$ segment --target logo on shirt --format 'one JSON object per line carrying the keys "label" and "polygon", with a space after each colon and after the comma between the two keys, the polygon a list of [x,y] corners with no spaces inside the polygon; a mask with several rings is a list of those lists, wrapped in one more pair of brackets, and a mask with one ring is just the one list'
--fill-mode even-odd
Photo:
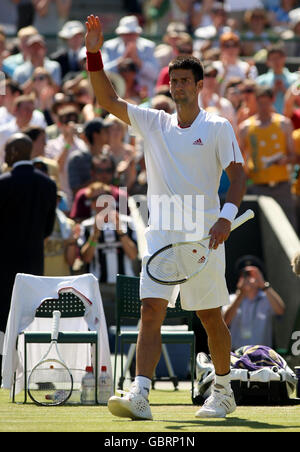
{"label": "logo on shirt", "polygon": [[199,138],[193,142],[193,145],[203,145],[203,143],[201,139],[202,138]]}

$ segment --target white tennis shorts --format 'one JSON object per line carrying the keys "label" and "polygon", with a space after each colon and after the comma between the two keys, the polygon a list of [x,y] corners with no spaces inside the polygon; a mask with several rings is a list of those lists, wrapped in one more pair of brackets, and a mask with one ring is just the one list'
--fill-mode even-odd
{"label": "white tennis shorts", "polygon": [[186,240],[185,234],[179,231],[163,231],[151,230],[147,228],[145,234],[147,245],[147,250],[142,262],[142,268],[140,282],[140,298],[160,298],[169,301],[169,307],[174,307],[179,293],[180,292],[181,305],[184,310],[193,311],[215,308],[229,304],[229,296],[225,278],[225,249],[224,244],[219,246],[217,250],[213,250],[210,255],[207,264],[201,272],[190,280],[180,285],[172,286],[164,285],[157,283],[150,278],[146,271],[146,264],[151,255],[161,248],[169,244]]}

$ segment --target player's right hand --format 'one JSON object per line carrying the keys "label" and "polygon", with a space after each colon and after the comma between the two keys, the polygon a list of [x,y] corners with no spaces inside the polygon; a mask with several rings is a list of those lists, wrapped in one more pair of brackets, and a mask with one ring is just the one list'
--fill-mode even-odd
{"label": "player's right hand", "polygon": [[103,43],[104,39],[103,36],[102,27],[98,16],[91,15],[87,17],[86,26],[87,32],[85,37],[86,51],[92,53],[97,53],[101,47]]}

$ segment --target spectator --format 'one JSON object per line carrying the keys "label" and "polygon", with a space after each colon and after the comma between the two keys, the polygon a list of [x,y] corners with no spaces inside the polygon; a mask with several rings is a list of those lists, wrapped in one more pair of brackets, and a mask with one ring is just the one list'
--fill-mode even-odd
{"label": "spectator", "polygon": [[123,205],[127,205],[127,193],[126,193],[114,184],[114,176],[116,168],[114,160],[111,155],[102,155],[98,156],[94,156],[92,160],[91,173],[91,182],[88,186],[81,189],[76,193],[70,214],[71,218],[79,222],[90,217],[92,215],[90,199],[103,193],[112,195],[116,202],[116,208],[119,209],[119,204]]}
{"label": "spectator", "polygon": [[59,167],[60,189],[66,193],[69,207],[70,209],[73,198],[73,194],[69,183],[68,166],[68,160],[72,152],[76,150],[86,150],[86,144],[77,134],[76,125],[79,121],[78,109],[73,106],[67,106],[58,110],[57,124],[60,132],[57,138],[49,140],[46,145],[45,152],[46,157],[54,159],[57,161]]}
{"label": "spectator", "polygon": [[224,95],[224,97],[230,101],[236,112],[238,111],[242,104],[243,98],[242,94],[243,82],[246,81],[239,77],[231,77],[227,82],[225,86]]}
{"label": "spectator", "polygon": [[248,193],[252,194],[270,196],[277,201],[285,213],[292,225],[295,226],[295,219],[294,204],[291,195],[290,179],[288,165],[295,162],[294,144],[292,138],[292,132],[293,130],[291,122],[288,118],[273,111],[273,93],[272,89],[264,87],[258,87],[256,92],[257,106],[257,114],[251,117],[240,124],[239,132],[240,144],[246,160],[246,166],[249,178],[253,184],[248,186]]}
{"label": "spectator", "polygon": [[291,73],[287,67],[285,67],[286,59],[286,54],[284,47],[281,43],[272,45],[268,48],[267,55],[267,59],[266,63],[269,68],[268,72],[259,76],[256,80],[257,84],[264,86],[270,86],[274,91],[274,107],[277,113],[283,114],[284,102],[284,97],[287,89],[296,81],[298,77],[296,73]]}
{"label": "spectator", "polygon": [[298,57],[300,54],[300,8],[297,8],[289,12],[290,21],[289,25],[289,29],[284,31],[280,36],[284,41],[284,43],[287,57]]}
{"label": "spectator", "polygon": [[63,27],[57,35],[66,43],[67,47],[65,48],[59,48],[58,50],[51,54],[50,58],[55,61],[59,63],[61,68],[62,78],[67,74],[71,72],[77,72],[81,71],[81,66],[79,57],[80,51],[83,47],[84,37],[85,30],[81,22],[77,21],[70,21],[65,23]]}
{"label": "spectator", "polygon": [[166,32],[163,36],[162,43],[159,43],[155,48],[154,54],[159,64],[160,69],[168,65],[171,60],[177,55],[177,42],[181,37],[187,33],[187,27],[183,23],[179,22],[170,22],[167,27]]}
{"label": "spectator", "polygon": [[96,213],[90,218],[81,223],[82,231],[79,243],[81,247],[81,255],[82,259],[88,266],[88,271],[94,274],[99,279],[100,289],[105,314],[108,327],[115,323],[115,299],[116,277],[118,273],[133,276],[135,275],[133,264],[138,255],[136,235],[131,217],[118,213],[113,197],[110,207],[99,207],[99,202],[102,198],[97,196],[92,199],[92,208]]}
{"label": "spectator", "polygon": [[248,255],[243,257],[238,260],[236,265],[238,276],[237,289],[236,293],[230,296],[231,301],[230,305],[226,306],[223,312],[225,321],[230,330],[232,339],[232,350],[247,345],[261,345],[273,347],[272,322],[273,315],[282,316],[285,310],[285,304],[277,292],[265,280],[262,262],[255,256]]}
{"label": "spectator", "polygon": [[54,225],[56,202],[56,185],[50,178],[35,169],[30,161],[32,146],[30,138],[20,132],[10,137],[5,147],[5,160],[8,166],[13,170],[0,176],[0,204],[1,216],[0,229],[1,251],[5,257],[0,262],[0,289],[1,293],[0,314],[0,330],[3,335],[5,331],[14,281],[17,273],[27,273],[35,275],[43,275],[44,239],[50,235]]}
{"label": "spectator", "polygon": [[[77,241],[79,237],[80,229],[79,225],[76,226],[75,222],[69,218],[57,207],[54,226],[52,233],[45,241],[44,250],[44,276],[67,276],[72,274],[72,267],[79,254],[79,248],[77,244]],[[57,197],[57,204],[59,203],[63,194],[58,190]]]}
{"label": "spectator", "polygon": [[54,123],[53,119],[51,115],[51,111],[54,100],[54,96],[57,91],[58,87],[54,82],[51,76],[45,68],[41,67],[38,67],[34,69],[31,79],[23,85],[25,92],[33,92],[36,98],[35,102],[35,106],[41,113],[42,111],[48,126]]}
{"label": "spectator", "polygon": [[294,129],[300,129],[300,84],[299,80],[295,81],[287,90],[284,97],[284,103],[283,114],[289,118],[290,118],[293,124]]}
{"label": "spectator", "polygon": [[241,90],[242,98],[242,102],[237,112],[237,123],[239,124],[250,117],[257,113],[256,90],[256,82],[253,80],[246,79],[243,83]]}
{"label": "spectator", "polygon": [[234,109],[230,101],[223,97],[219,96],[218,91],[218,84],[217,79],[218,73],[216,69],[212,64],[209,64],[204,67],[204,77],[203,88],[199,95],[199,106],[205,109],[208,107],[214,107],[218,110],[219,114],[229,120],[232,125],[235,130],[236,128],[236,114]]}
{"label": "spectator", "polygon": [[299,239],[300,237],[300,128],[298,129],[293,131],[293,138],[295,145],[295,152],[297,156],[297,160],[296,163],[297,163],[294,168],[294,174],[292,186],[292,191],[295,203],[296,225],[297,229],[296,229]]}
{"label": "spectator", "polygon": [[12,77],[17,67],[21,65],[30,58],[30,54],[28,46],[28,41],[31,36],[38,34],[37,29],[32,26],[28,26],[23,28],[19,30],[17,34],[19,50],[18,54],[13,54],[4,59],[3,64],[3,68],[4,72],[8,74],[9,77]]}
{"label": "spectator", "polygon": [[105,70],[114,72],[118,72],[118,66],[123,59],[131,58],[138,68],[138,81],[140,86],[144,86],[148,89],[148,94],[151,98],[152,95],[159,67],[158,63],[154,55],[155,44],[151,41],[140,36],[142,29],[139,25],[136,16],[126,16],[120,19],[119,25],[116,29],[116,33],[118,37],[105,41],[102,49],[102,53]]}
{"label": "spectator", "polygon": [[60,86],[61,82],[61,71],[59,63],[55,61],[51,61],[46,55],[47,50],[45,40],[41,35],[36,34],[28,38],[27,45],[29,56],[28,60],[16,68],[13,74],[13,79],[22,85],[29,80],[32,75],[35,68],[39,67],[43,67],[47,70],[58,87]]}
{"label": "spectator", "polygon": [[220,61],[216,61],[212,64],[217,68],[220,79],[220,94],[223,95],[225,90],[226,83],[230,78],[234,77],[238,77],[243,80],[247,78],[255,79],[257,75],[257,70],[255,66],[251,66],[248,62],[242,61],[239,57],[241,46],[240,39],[238,35],[232,32],[228,32],[221,35],[220,40],[220,48],[221,50]]}
{"label": "spectator", "polygon": [[291,19],[290,14],[294,7],[296,2],[295,0],[280,0],[280,4],[271,9],[270,14],[272,26],[280,28],[281,30],[286,29],[289,27]]}
{"label": "spectator", "polygon": [[47,166],[47,173],[49,177],[53,179],[59,188],[59,170],[57,162],[55,160],[45,157],[46,136],[45,129],[40,127],[34,126],[30,126],[30,127],[23,129],[23,133],[27,135],[32,141],[32,146],[31,159],[34,163],[37,168],[40,163]]}
{"label": "spectator", "polygon": [[69,184],[74,196],[75,196],[77,191],[91,182],[91,176],[92,160],[94,156],[100,156],[103,151],[104,145],[108,144],[109,140],[108,130],[109,124],[105,123],[101,118],[95,118],[85,124],[83,128],[85,140],[87,147],[84,149],[77,149],[71,152],[68,159],[68,172]]}
{"label": "spectator", "polygon": [[116,176],[118,181],[118,185],[127,188],[129,195],[136,180],[137,174],[135,160],[135,148],[130,144],[125,142],[126,136],[128,133],[128,125],[118,118],[110,114],[105,120],[106,124],[110,126],[108,130],[108,150],[115,162],[116,168]]}
{"label": "spectator", "polygon": [[[30,125],[33,125],[33,114],[35,109],[34,106],[35,99],[33,95],[24,95],[16,97],[13,104],[13,119],[7,123],[4,123],[0,128],[0,164],[2,164],[4,159],[4,150],[5,144],[9,137],[15,133]],[[44,127],[46,124],[44,121]]]}
{"label": "spectator", "polygon": [[199,56],[206,50],[209,48],[215,48],[219,47],[219,42],[220,36],[224,34],[232,31],[228,23],[228,15],[227,10],[223,3],[217,1],[212,4],[211,11],[211,23],[205,25],[200,27],[196,28],[194,32],[195,42],[194,46],[195,50]]}
{"label": "spectator", "polygon": [[[125,89],[124,98],[138,104],[142,101],[142,92],[143,92],[142,88],[139,84],[138,79],[138,74],[139,70],[138,67],[132,59],[126,58],[119,63],[118,67],[118,71],[120,75],[124,79],[125,85]],[[148,96],[148,91],[147,94]]]}
{"label": "spectator", "polygon": [[246,11],[244,17],[244,22],[248,29],[243,36],[245,40],[242,46],[242,54],[251,57],[261,50],[267,48],[270,44],[268,31],[267,33],[266,29],[268,26],[268,19],[266,11],[262,8],[254,8],[256,9]]}
{"label": "spectator", "polygon": [[91,89],[90,83],[85,79],[81,79],[74,88],[74,98],[79,106],[83,122],[87,122],[95,118],[95,108],[94,103],[95,105],[94,95]]}
{"label": "spectator", "polygon": [[[176,56],[181,55],[192,55],[193,53],[193,40],[191,36],[187,33],[182,32],[180,36],[176,40],[176,44],[173,49],[176,55]],[[166,66],[162,68],[158,76],[156,84],[156,88],[157,88],[163,85],[169,85],[170,80],[169,75],[169,65],[166,65]]]}
{"label": "spectator", "polygon": [[57,35],[64,22],[68,19],[70,11],[72,4],[72,0],[33,0],[35,7],[35,17],[34,26],[38,29],[39,33],[48,34],[52,34]]}

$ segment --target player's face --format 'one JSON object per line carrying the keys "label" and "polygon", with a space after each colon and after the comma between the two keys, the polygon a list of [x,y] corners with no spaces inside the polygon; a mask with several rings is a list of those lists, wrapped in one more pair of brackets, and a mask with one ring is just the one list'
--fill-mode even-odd
{"label": "player's face", "polygon": [[196,82],[193,74],[192,70],[188,69],[174,69],[170,75],[170,91],[173,99],[176,104],[189,104],[193,102],[198,99],[198,94],[202,87],[203,81]]}

